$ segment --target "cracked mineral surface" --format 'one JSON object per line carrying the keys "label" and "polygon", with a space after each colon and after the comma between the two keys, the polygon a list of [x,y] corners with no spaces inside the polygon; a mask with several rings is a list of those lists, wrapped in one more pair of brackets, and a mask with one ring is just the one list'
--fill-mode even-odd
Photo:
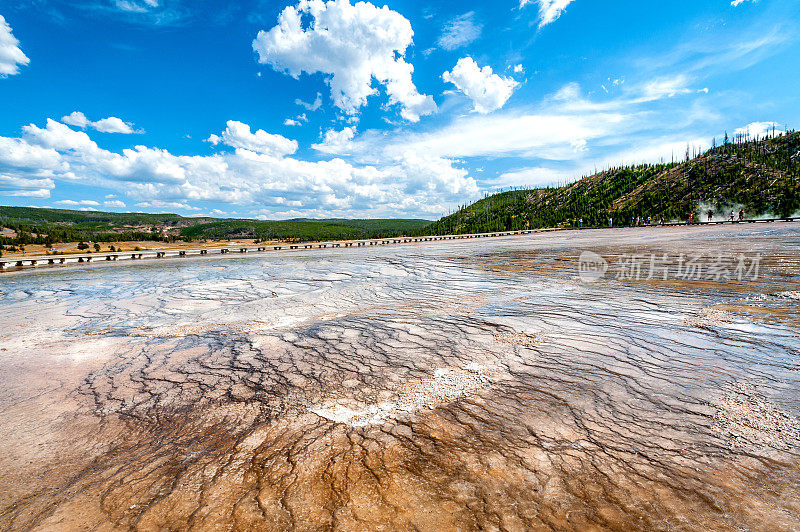
{"label": "cracked mineral surface", "polygon": [[[800,229],[786,223],[722,227],[597,230],[370,248],[313,250],[237,257],[210,257],[5,273],[0,281],[0,530],[625,530],[797,530],[800,526],[800,319]],[[603,278],[588,284],[579,280],[578,257],[587,249],[611,262],[628,255],[761,254],[758,279]]]}

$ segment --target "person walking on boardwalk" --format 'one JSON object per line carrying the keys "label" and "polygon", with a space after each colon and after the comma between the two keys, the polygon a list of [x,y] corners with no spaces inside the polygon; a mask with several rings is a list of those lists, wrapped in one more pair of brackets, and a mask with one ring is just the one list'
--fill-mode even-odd
{"label": "person walking on boardwalk", "polygon": [[730,222],[733,222],[734,220],[735,215],[733,210],[731,210],[730,215]]}
{"label": "person walking on boardwalk", "polygon": [[708,218],[708,222],[711,222],[713,218],[713,212],[710,208],[707,213]]}
{"label": "person walking on boardwalk", "polygon": [[741,222],[744,220],[744,213],[743,209],[740,209],[739,214],[738,221]]}

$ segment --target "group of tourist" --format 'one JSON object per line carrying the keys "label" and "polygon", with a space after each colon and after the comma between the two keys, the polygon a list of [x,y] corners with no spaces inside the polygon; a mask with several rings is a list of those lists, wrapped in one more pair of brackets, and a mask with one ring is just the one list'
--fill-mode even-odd
{"label": "group of tourist", "polygon": [[[729,216],[729,221],[732,222],[737,221],[736,218],[735,211],[731,209]],[[707,212],[708,220],[710,223],[713,219],[714,213],[710,208]],[[738,221],[740,222],[744,221],[744,212],[741,208],[738,214]]]}

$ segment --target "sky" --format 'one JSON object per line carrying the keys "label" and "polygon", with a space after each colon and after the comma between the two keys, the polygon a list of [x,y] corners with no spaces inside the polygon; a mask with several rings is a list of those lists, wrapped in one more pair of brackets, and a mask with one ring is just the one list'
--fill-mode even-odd
{"label": "sky", "polygon": [[291,2],[259,0],[0,0],[0,204],[125,212],[172,212],[187,216],[243,217],[264,219],[409,217],[435,219],[498,189],[560,185],[611,166],[679,159],[728,133],[762,134],[800,124],[800,3],[795,0],[673,0],[666,2],[571,0],[499,0],[492,2],[302,0]]}

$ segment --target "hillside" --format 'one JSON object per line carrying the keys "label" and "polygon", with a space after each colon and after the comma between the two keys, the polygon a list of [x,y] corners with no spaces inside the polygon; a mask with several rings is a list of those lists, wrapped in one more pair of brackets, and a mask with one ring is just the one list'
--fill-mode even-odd
{"label": "hillside", "polygon": [[339,219],[295,219],[283,221],[223,220],[198,224],[181,229],[179,235],[183,240],[237,238],[241,237],[250,238],[306,241],[317,240],[334,240],[387,237],[410,233],[421,230],[430,224],[430,221],[409,219],[365,219],[361,220]]}
{"label": "hillside", "polygon": [[0,206],[0,245],[8,246],[86,241],[103,242],[130,241],[197,240],[201,239],[220,240],[231,238],[275,239],[300,241],[394,236],[419,230],[432,222],[425,220],[390,219],[352,220],[348,219],[264,221],[244,219],[187,218],[174,214],[117,213],[89,211]]}
{"label": "hillside", "polygon": [[433,223],[425,220],[392,219],[354,220],[349,219],[264,221],[245,219],[188,218],[173,214],[116,213],[20,207],[0,207],[0,246],[86,241],[105,242],[123,241],[216,240],[243,238],[304,241],[386,237],[404,234],[450,234],[574,226],[581,217],[585,226],[607,226],[609,217],[614,219],[614,225],[626,225],[639,216],[656,220],[687,220],[692,213],[698,220],[710,207],[721,217],[732,209],[744,209],[747,217],[766,216],[786,217],[800,211],[800,133],[793,132],[773,138],[751,140],[743,138],[715,147],[693,159],[680,163],[630,166],[603,171],[562,187],[514,190],[489,196]]}
{"label": "hillside", "polygon": [[627,225],[638,216],[655,220],[687,220],[692,213],[696,220],[710,208],[720,217],[732,209],[744,209],[746,217],[767,216],[787,217],[800,210],[800,133],[793,132],[774,138],[751,140],[745,139],[715,147],[693,159],[680,163],[620,167],[589,176],[562,187],[515,190],[488,196],[426,227],[424,232],[431,234],[453,234],[550,227],[574,226],[581,217],[585,226],[606,226],[612,217],[615,225]]}

